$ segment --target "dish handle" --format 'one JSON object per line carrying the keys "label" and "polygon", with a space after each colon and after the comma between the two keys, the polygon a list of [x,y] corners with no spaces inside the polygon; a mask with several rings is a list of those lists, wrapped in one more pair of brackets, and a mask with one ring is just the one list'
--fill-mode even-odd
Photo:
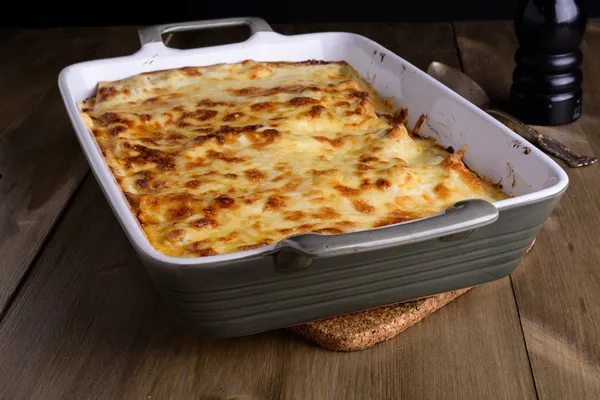
{"label": "dish handle", "polygon": [[263,19],[256,17],[236,17],[232,18],[182,22],[149,26],[139,29],[138,34],[142,46],[152,43],[163,43],[162,36],[163,34],[197,30],[201,30],[217,28],[224,28],[238,26],[248,26],[252,34],[266,31],[271,32],[273,31],[269,24]]}
{"label": "dish handle", "polygon": [[420,242],[432,239],[445,237],[479,228],[495,222],[499,216],[498,209],[490,202],[480,199],[471,199],[458,202],[439,213],[429,217],[369,230],[336,235],[321,235],[313,233],[302,234],[290,237],[278,243],[276,248],[275,261],[276,269],[286,271],[304,268],[309,266],[315,258],[348,255]]}

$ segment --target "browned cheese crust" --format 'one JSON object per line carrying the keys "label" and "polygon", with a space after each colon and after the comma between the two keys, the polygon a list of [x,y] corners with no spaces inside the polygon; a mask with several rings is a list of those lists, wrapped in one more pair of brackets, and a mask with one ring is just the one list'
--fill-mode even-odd
{"label": "browned cheese crust", "polygon": [[100,82],[95,96],[80,104],[82,114],[152,246],[163,254],[180,257],[201,257],[253,249],[279,241],[292,234],[312,232],[328,235],[373,228],[424,217],[440,211],[459,200],[479,198],[495,201],[507,197],[499,188],[481,179],[462,163],[463,152],[452,154],[406,129],[404,112],[394,114],[393,103],[383,99],[345,62],[268,63],[245,61],[241,63],[182,68],[141,74],[113,82]]}

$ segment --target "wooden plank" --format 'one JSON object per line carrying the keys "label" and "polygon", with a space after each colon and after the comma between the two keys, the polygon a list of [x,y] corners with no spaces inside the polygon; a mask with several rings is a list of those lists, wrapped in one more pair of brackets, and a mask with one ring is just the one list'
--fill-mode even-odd
{"label": "wooden plank", "polygon": [[2,274],[0,281],[0,316],[64,206],[88,170],[87,165],[75,137],[57,88],[58,74],[63,67],[75,62],[102,57],[130,54],[138,48],[136,33],[134,29],[52,29],[41,31],[3,31],[2,36],[9,38],[0,45],[3,56],[0,62],[0,90],[3,95],[0,99],[0,270]]}
{"label": "wooden plank", "polygon": [[[236,396],[254,399],[357,398],[437,398],[454,399],[475,398],[498,399],[534,398],[535,394],[510,282],[505,279],[474,289],[394,339],[362,352],[335,353],[319,348],[283,330],[228,340],[206,340],[188,331],[169,313],[110,211],[97,185],[89,176],[32,269],[19,295],[0,324],[0,398],[37,398],[51,399],[88,398],[181,398],[224,399]],[[445,61],[457,65],[451,27],[447,24],[425,25],[396,25],[382,36],[394,36],[390,43],[410,60],[414,58],[423,66],[445,54]],[[428,60],[421,52],[427,43],[432,50]],[[370,25],[374,36],[379,35],[379,25]]]}
{"label": "wooden plank", "polygon": [[600,93],[600,56],[597,54],[600,49],[600,24],[589,24],[588,28],[581,47],[582,52],[585,54],[585,61],[582,67],[585,78],[583,95],[584,113],[579,123],[581,129],[585,134],[596,156],[600,154],[600,136],[598,132],[599,125],[598,116],[600,113],[600,103],[599,99]]}
{"label": "wooden plank", "polygon": [[[572,170],[562,164],[570,178],[570,185],[560,204],[543,228],[530,255],[512,276],[516,296],[539,397],[545,399],[600,399],[600,280],[600,251],[597,241],[597,222],[600,217],[600,205],[596,199],[600,198],[600,165]],[[456,23],[457,38],[466,71],[498,100],[506,102],[512,77],[513,55],[517,45],[510,22],[492,23]],[[563,127],[539,128],[543,132],[560,140],[578,152],[600,155],[600,122],[597,116],[600,104],[600,28],[593,26],[589,30],[582,48],[584,52],[584,114],[578,122]]]}

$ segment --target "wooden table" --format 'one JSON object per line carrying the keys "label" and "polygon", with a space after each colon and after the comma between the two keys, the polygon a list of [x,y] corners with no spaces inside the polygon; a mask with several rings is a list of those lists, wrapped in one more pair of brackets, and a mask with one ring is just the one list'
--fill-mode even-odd
{"label": "wooden table", "polygon": [[[0,31],[0,256],[0,398],[5,399],[305,399],[522,399],[600,399],[600,244],[597,233],[600,219],[600,166],[567,170],[572,182],[559,207],[543,227],[533,250],[511,277],[478,287],[394,339],[359,353],[328,352],[283,330],[230,340],[205,340],[187,331],[170,315],[106,203],[83,157],[58,93],[57,76],[61,68],[73,62],[129,54],[140,48],[134,28]],[[274,26],[283,33],[335,30],[350,31],[366,35],[424,69],[433,59],[464,68],[502,106],[509,89],[516,43],[510,22],[420,24],[333,24]],[[577,123],[544,131],[581,152],[600,155],[600,26],[590,25],[583,47],[585,87],[584,114]],[[246,33],[234,31],[226,35],[214,32],[183,34],[172,41],[186,47],[218,43]]]}

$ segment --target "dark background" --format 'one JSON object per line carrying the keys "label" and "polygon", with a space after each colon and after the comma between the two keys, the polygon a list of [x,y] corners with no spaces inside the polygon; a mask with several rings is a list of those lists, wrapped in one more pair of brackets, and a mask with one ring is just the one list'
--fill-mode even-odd
{"label": "dark background", "polygon": [[[479,20],[512,19],[517,0],[398,0],[394,1],[358,0],[335,1],[331,0],[271,0],[267,1],[249,0],[166,0],[157,1],[111,0],[80,1],[71,3],[65,0],[51,1],[10,1],[0,15],[1,26],[20,27],[74,26],[140,25],[248,15],[264,17],[270,23],[308,22],[332,22],[361,21],[365,22],[420,21]],[[600,17],[600,0],[582,0],[589,17]]]}

